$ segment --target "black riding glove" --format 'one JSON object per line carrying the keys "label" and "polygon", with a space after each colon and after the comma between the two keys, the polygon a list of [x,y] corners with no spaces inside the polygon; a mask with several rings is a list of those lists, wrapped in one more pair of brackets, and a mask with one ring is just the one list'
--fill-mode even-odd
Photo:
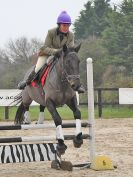
{"label": "black riding glove", "polygon": [[61,56],[62,50],[63,49],[57,49],[57,51],[55,53],[55,58],[59,58]]}

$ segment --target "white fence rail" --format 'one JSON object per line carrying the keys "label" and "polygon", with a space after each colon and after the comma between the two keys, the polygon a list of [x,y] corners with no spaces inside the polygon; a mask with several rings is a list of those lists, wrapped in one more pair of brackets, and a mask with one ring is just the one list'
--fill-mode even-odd
{"label": "white fence rail", "polygon": [[[16,105],[14,104],[16,103],[11,103],[14,101],[14,97],[20,93],[21,91],[22,90],[14,89],[0,89],[0,107],[5,107],[5,119],[8,119],[9,117],[9,111],[8,107]],[[31,104],[31,106],[35,106],[40,105],[36,102],[34,100]],[[78,106],[79,104],[79,95],[76,91],[77,101]]]}
{"label": "white fence rail", "polygon": [[133,104],[133,88],[119,88],[119,104]]}
{"label": "white fence rail", "polygon": [[[10,106],[10,105],[13,106],[14,104],[11,104],[12,102],[14,101],[14,97],[21,92],[21,90],[13,89],[0,89],[0,106]],[[33,101],[31,105],[32,106],[33,106],[40,105],[34,101]],[[77,100],[79,106],[79,94],[76,92]]]}
{"label": "white fence rail", "polygon": [[[14,101],[14,97],[21,92],[21,90],[15,89],[0,89],[0,106],[10,106],[10,104],[11,104],[12,107],[14,105],[12,104],[11,103]],[[31,105],[33,106],[38,105],[38,102],[37,104],[34,100]]]}

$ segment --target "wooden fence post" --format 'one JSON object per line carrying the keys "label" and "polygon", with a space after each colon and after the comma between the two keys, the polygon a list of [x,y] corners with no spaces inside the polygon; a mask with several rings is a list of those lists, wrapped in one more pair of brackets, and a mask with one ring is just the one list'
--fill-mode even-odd
{"label": "wooden fence post", "polygon": [[98,89],[98,112],[100,119],[102,116],[102,90],[100,89]]}
{"label": "wooden fence post", "polygon": [[9,119],[9,107],[7,106],[5,106],[5,119]]}

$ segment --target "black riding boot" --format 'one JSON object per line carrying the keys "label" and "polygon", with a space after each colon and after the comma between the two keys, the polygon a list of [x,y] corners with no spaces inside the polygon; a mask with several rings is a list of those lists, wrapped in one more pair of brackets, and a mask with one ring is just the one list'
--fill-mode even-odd
{"label": "black riding boot", "polygon": [[32,71],[28,77],[27,80],[25,80],[21,81],[18,85],[18,89],[23,90],[24,89],[26,85],[28,85],[36,78],[37,74],[36,75],[35,71]]}
{"label": "black riding boot", "polygon": [[79,94],[82,93],[86,92],[85,91],[85,89],[83,85],[81,84],[79,88],[77,90]]}

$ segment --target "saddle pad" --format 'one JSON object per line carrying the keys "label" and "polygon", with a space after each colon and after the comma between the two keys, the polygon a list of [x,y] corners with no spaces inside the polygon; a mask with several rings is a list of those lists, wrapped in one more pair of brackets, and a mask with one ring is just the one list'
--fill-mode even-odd
{"label": "saddle pad", "polygon": [[[47,76],[51,65],[49,65],[46,69],[43,75],[42,74],[41,82],[42,88],[44,86],[46,79]],[[31,82],[32,87],[36,87],[37,85],[37,81],[36,80]]]}

